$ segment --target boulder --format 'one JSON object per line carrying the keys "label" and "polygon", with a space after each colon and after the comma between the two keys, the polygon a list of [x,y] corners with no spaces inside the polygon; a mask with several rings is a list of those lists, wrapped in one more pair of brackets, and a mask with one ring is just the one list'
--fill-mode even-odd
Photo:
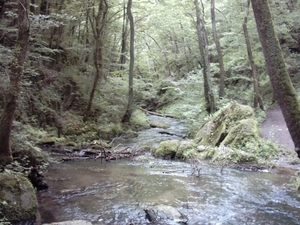
{"label": "boulder", "polygon": [[187,139],[181,140],[176,139],[174,140],[168,140],[160,142],[158,146],[154,149],[154,154],[152,154],[156,157],[167,159],[181,159],[185,160],[191,158],[196,157],[198,153],[197,144],[192,140]]}
{"label": "boulder", "polygon": [[0,222],[8,222],[15,223],[22,222],[32,224],[36,221],[37,208],[38,204],[35,191],[32,185],[28,179],[21,174],[10,172],[4,172],[0,174],[0,218]]}
{"label": "boulder", "polygon": [[[226,144],[232,144],[228,140],[228,135],[232,130],[233,128],[236,129],[236,127],[240,122],[241,120],[248,119],[252,119],[251,122],[252,127],[250,129],[253,133],[254,136],[258,136],[257,124],[252,121],[255,120],[254,114],[254,110],[249,106],[242,105],[235,102],[230,103],[215,114],[199,131],[196,135],[195,140],[199,145],[204,145],[218,146],[224,144],[222,143],[227,137]],[[248,131],[245,128],[243,131]],[[233,144],[237,143],[236,140]],[[241,137],[244,134],[240,134]]]}
{"label": "boulder", "polygon": [[150,222],[157,224],[169,224],[171,225],[186,224],[188,223],[188,219],[186,215],[182,214],[180,211],[175,208],[171,206],[163,205],[158,205],[154,206],[152,208],[144,209],[146,219]]}
{"label": "boulder", "polygon": [[[231,157],[234,155],[236,159],[237,154],[244,154],[240,157],[244,160],[248,159],[252,161],[257,161],[256,157],[268,158],[277,154],[276,146],[270,142],[267,141],[260,138],[259,133],[258,124],[256,120],[253,108],[249,106],[242,105],[235,102],[231,102],[214,115],[199,131],[196,135],[195,142],[199,145],[211,146],[216,154],[224,147],[227,147],[233,150],[240,150],[238,151],[227,151]],[[212,158],[214,154],[210,154]],[[246,155],[242,152],[248,153]]]}
{"label": "boulder", "polygon": [[174,159],[176,155],[180,142],[179,140],[167,140],[159,143],[158,147],[154,149],[154,156],[156,157],[160,157],[166,159]]}

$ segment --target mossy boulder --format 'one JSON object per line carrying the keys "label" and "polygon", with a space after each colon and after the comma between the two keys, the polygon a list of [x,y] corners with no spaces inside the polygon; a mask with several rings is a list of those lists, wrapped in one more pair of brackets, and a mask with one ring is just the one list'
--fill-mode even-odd
{"label": "mossy boulder", "polygon": [[21,174],[4,172],[0,174],[0,223],[9,222],[14,223],[22,221],[25,222],[35,222],[36,218],[37,208],[38,205],[35,191],[32,185],[28,179]]}
{"label": "mossy boulder", "polygon": [[160,142],[157,148],[154,149],[154,156],[166,159],[175,159],[173,158],[180,159],[188,159],[192,157],[196,157],[198,153],[198,151],[196,143],[192,140],[179,140],[175,139],[177,140],[168,140]]}
{"label": "mossy boulder", "polygon": [[152,154],[156,157],[167,158],[168,159],[174,159],[178,150],[179,144],[180,146],[180,141],[178,140],[167,140],[159,143],[158,147],[154,149],[154,153]]}
{"label": "mossy boulder", "polygon": [[198,147],[194,141],[192,140],[184,140],[180,141],[176,154],[176,158],[187,160],[185,159],[196,158],[197,158],[199,151],[198,152]]}
{"label": "mossy boulder", "polygon": [[[206,145],[214,147],[224,146],[233,149],[238,149],[247,153],[250,153],[257,157],[262,157],[267,158],[273,156],[277,154],[276,146],[270,142],[262,139],[259,136],[259,131],[257,122],[254,114],[254,110],[249,106],[242,105],[235,102],[232,102],[223,108],[217,113],[200,129],[195,138],[195,142],[200,145]],[[215,154],[217,154],[219,148],[216,148]]]}
{"label": "mossy boulder", "polygon": [[157,127],[166,129],[170,127],[170,124],[167,123],[162,121],[152,121],[151,120],[150,125],[152,128],[156,128]]}
{"label": "mossy boulder", "polygon": [[240,120],[252,118],[255,119],[254,114],[254,110],[249,106],[242,105],[235,102],[231,102],[215,114],[210,121],[207,122],[199,131],[196,135],[195,140],[198,143],[202,145],[207,145],[218,146],[222,144],[222,142],[227,136],[230,131]]}
{"label": "mossy boulder", "polygon": [[258,157],[254,154],[247,152],[234,148],[230,148],[222,146],[215,150],[212,160],[215,161],[222,161],[225,163],[244,163],[248,162],[253,163],[258,163]]}

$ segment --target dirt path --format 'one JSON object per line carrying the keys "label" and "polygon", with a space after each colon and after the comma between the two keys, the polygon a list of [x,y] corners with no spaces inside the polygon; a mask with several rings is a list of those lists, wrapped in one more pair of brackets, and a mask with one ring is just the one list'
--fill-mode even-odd
{"label": "dirt path", "polygon": [[269,109],[266,114],[266,118],[262,123],[260,126],[260,136],[266,139],[270,139],[279,144],[288,149],[294,149],[294,144],[292,140],[288,130],[279,105],[276,104],[276,105]]}

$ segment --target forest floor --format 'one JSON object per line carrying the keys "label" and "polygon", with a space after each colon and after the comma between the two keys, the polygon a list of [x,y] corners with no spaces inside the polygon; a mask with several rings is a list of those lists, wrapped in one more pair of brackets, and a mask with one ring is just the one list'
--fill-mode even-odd
{"label": "forest floor", "polygon": [[261,123],[260,128],[260,136],[263,138],[268,139],[273,141],[281,146],[282,146],[283,152],[284,152],[288,153],[280,156],[278,162],[277,161],[277,166],[287,167],[291,167],[295,169],[299,169],[299,164],[297,165],[292,165],[288,162],[291,160],[291,156],[296,158],[296,154],[294,151],[294,144],[287,128],[287,126],[280,108],[278,104],[277,104],[273,106],[267,111],[265,120]]}

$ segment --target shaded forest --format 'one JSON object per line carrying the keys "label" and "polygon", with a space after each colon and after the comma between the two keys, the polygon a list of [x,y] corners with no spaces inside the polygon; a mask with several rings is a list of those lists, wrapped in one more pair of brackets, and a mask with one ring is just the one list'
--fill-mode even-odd
{"label": "shaded forest", "polygon": [[[18,99],[12,126],[11,147],[14,157],[28,158],[32,149],[39,149],[38,144],[52,141],[67,144],[89,142],[100,139],[109,140],[118,136],[131,136],[144,125],[138,119],[130,114],[139,109],[174,115],[185,121],[190,130],[189,137],[194,137],[197,131],[212,114],[233,100],[255,108],[256,116],[262,121],[266,109],[276,101],[268,75],[252,9],[246,2],[227,0],[221,2],[207,1],[183,1],[159,0],[137,1],[119,1],[110,0],[68,1],[31,0],[28,15],[30,26],[29,44],[24,64]],[[299,92],[299,60],[300,46],[299,3],[295,0],[284,1],[272,0],[270,6],[274,25],[289,74],[295,89]],[[0,14],[1,26],[0,33],[1,107],[2,113],[7,100],[10,87],[9,77],[13,73],[11,65],[18,42],[18,14],[16,1],[0,1]]]}

